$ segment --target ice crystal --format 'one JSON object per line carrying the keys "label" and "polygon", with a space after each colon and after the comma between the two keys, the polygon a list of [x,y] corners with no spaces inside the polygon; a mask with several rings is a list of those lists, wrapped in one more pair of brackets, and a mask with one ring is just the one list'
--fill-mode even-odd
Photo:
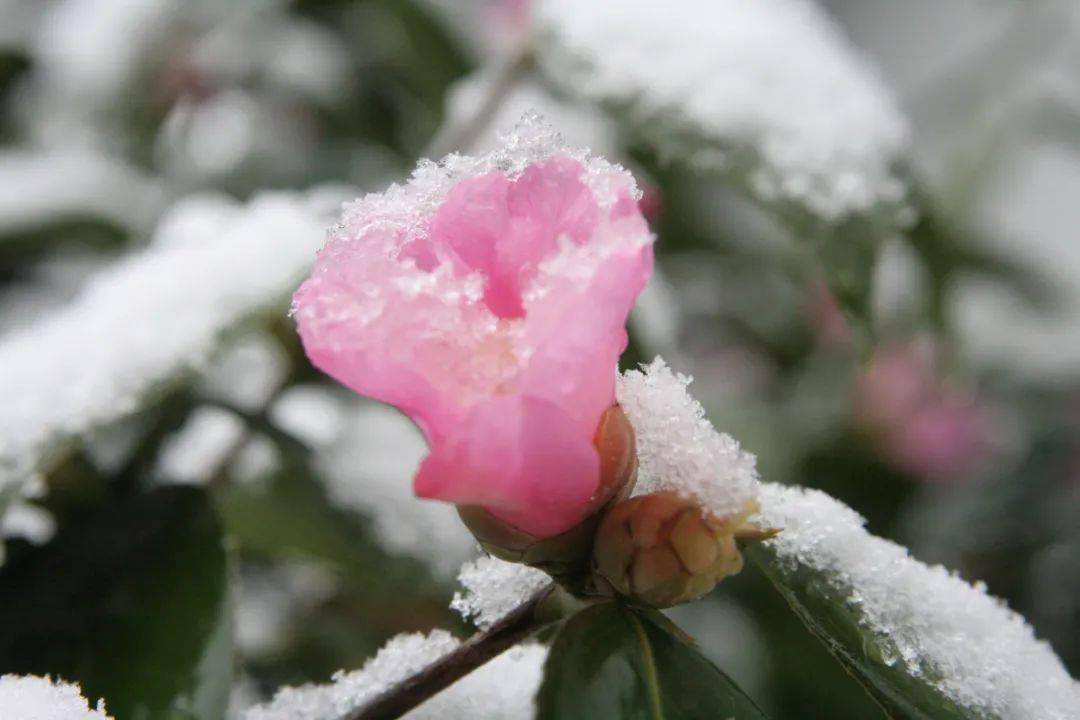
{"label": "ice crystal", "polygon": [[450,607],[483,630],[491,627],[551,582],[550,577],[540,570],[520,564],[507,562],[490,556],[486,556],[462,566],[458,579],[465,591],[455,594]]}
{"label": "ice crystal", "polygon": [[707,509],[720,518],[740,513],[756,498],[759,486],[755,457],[742,449],[731,436],[717,431],[707,419],[703,407],[686,391],[691,379],[683,375],[673,373],[660,357],[640,370],[631,370],[621,375],[617,384],[617,399],[635,429],[640,467],[635,494],[644,494],[660,490],[673,490],[696,499]]}
{"label": "ice crystal", "polygon": [[57,681],[44,677],[7,674],[0,677],[0,715],[11,720],[109,720],[104,703],[99,701],[96,708],[90,708],[78,685]]}

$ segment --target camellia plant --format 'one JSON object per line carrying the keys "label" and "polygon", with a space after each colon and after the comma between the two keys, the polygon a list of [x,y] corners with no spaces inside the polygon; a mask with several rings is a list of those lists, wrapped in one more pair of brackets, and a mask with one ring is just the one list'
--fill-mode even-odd
{"label": "camellia plant", "polygon": [[[327,687],[289,690],[248,715],[253,720],[299,717],[388,718],[437,708],[442,693],[453,693],[514,644],[549,644],[534,711],[539,718],[764,718],[756,702],[696,649],[694,640],[659,611],[698,599],[742,569],[747,555],[759,564],[794,611],[893,718],[928,718],[1031,717],[1066,718],[1077,688],[1053,653],[1035,640],[1028,625],[976,586],[910,558],[902,548],[867,534],[858,515],[822,493],[760,484],[754,458],[729,436],[716,431],[686,389],[689,382],[660,360],[619,375],[628,312],[652,272],[652,236],[639,208],[640,193],[630,172],[584,151],[569,149],[539,117],[527,115],[499,149],[478,157],[456,155],[420,165],[408,183],[348,204],[308,279],[294,295],[293,312],[306,353],[314,364],[353,390],[396,406],[422,429],[430,451],[412,482],[417,497],[450,502],[489,557],[462,572],[469,593],[454,603],[481,631],[463,644],[438,634],[386,647],[366,668]],[[1026,657],[1022,671],[976,660],[982,647]]]}
{"label": "camellia plant", "polygon": [[[990,163],[979,128],[963,127],[962,189],[930,187],[915,168],[917,135],[888,86],[830,17],[863,4],[783,0],[489,0],[383,0],[232,4],[152,0],[13,1],[1,20],[0,135],[0,531],[0,720],[869,720],[1080,720],[1077,508],[1076,374],[978,387],[952,294],[962,276],[1016,290],[1039,284],[969,241],[958,207]],[[950,115],[980,92],[1025,75],[988,62],[986,76],[936,98]],[[1075,136],[1066,80],[1049,73],[1059,107],[1036,123]],[[1016,33],[1053,25],[1067,3],[1028,3]],[[995,315],[984,327],[990,347],[1025,337]],[[998,47],[1011,63],[1029,43],[1004,33]]]}

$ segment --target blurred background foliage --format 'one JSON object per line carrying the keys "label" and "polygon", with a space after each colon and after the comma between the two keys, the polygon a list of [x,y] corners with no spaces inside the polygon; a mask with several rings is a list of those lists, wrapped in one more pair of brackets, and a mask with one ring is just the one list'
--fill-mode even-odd
{"label": "blurred background foliage", "polygon": [[[533,78],[521,102],[549,116],[568,137],[629,165],[645,189],[646,210],[657,234],[658,275],[633,318],[626,366],[660,354],[687,375],[714,422],[757,454],[763,479],[821,487],[866,515],[870,529],[987,586],[1029,619],[1077,676],[1080,664],[1080,219],[1080,9],[1067,2],[829,0],[825,6],[891,85],[914,128],[909,169],[919,219],[881,248],[872,300],[875,345],[864,358],[824,277],[804,260],[793,224],[724,183],[663,162],[656,150]],[[231,332],[206,370],[177,379],[127,419],[63,448],[35,497],[13,503],[2,521],[7,557],[0,571],[0,671],[58,673],[107,698],[115,717],[215,717],[228,701],[235,711],[287,684],[326,680],[335,670],[359,667],[388,637],[403,631],[466,627],[447,610],[455,567],[472,549],[451,523],[414,530],[406,487],[423,447],[407,423],[333,385],[307,365],[283,306]],[[528,29],[524,3],[403,0],[204,1],[4,0],[0,2],[0,195],[0,292],[0,339],[63,307],[95,273],[149,243],[157,220],[179,197],[214,190],[242,200],[264,188],[300,189],[327,183],[367,192],[404,176],[454,119],[477,108],[474,74],[496,66]],[[775,718],[867,719],[879,711],[807,632],[752,567],[703,602],[672,611],[708,654]],[[454,140],[482,147],[494,129],[485,125]]]}

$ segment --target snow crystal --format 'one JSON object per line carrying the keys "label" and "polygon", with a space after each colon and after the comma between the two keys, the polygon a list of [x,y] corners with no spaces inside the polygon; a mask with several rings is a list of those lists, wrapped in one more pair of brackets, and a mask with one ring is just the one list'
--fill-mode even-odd
{"label": "snow crystal", "polygon": [[8,674],[0,677],[0,706],[4,717],[13,720],[109,720],[104,703],[100,701],[95,709],[91,709],[78,686],[44,677]]}
{"label": "snow crystal", "polygon": [[[304,197],[267,193],[245,207],[235,206],[223,213],[221,199],[193,198],[176,205],[158,232],[175,240],[178,228],[197,230],[197,236],[155,245],[99,274],[73,303],[26,328],[0,338],[0,453],[0,491],[32,475],[53,441],[83,433],[135,411],[142,397],[183,371],[204,363],[223,332],[247,317],[284,300],[314,259],[328,214],[322,195]],[[206,210],[215,222],[198,222]]]}
{"label": "snow crystal", "polygon": [[330,684],[290,687],[279,690],[271,702],[249,709],[244,720],[334,720],[370,701],[391,687],[451,653],[461,644],[444,630],[436,630],[427,635],[419,633],[397,635],[359,670],[347,673],[339,672]]}
{"label": "snow crystal", "polygon": [[983,716],[1011,720],[1076,720],[1080,702],[1080,684],[1073,680],[1047,643],[1036,639],[1027,621],[986,592],[984,584],[970,584],[941,566],[930,567],[912,558],[904,547],[869,534],[863,527],[864,521],[855,511],[821,491],[769,484],[762,485],[762,518],[766,525],[784,529],[770,544],[784,567],[808,566],[822,573],[835,593],[847,598],[847,605],[888,650],[885,660],[928,682],[958,704]]}
{"label": "snow crystal", "polygon": [[[404,185],[393,184],[385,192],[371,193],[346,205],[341,225],[353,237],[364,237],[370,231],[400,230],[412,236],[421,235],[426,231],[425,223],[441,206],[451,188],[463,179],[472,178],[498,171],[513,181],[528,167],[557,156],[578,160],[586,169],[581,178],[602,206],[609,207],[618,199],[618,191],[626,187],[634,199],[641,197],[631,174],[619,166],[591,154],[588,150],[568,147],[561,134],[535,112],[526,112],[500,146],[484,154],[473,156],[454,153],[437,163],[429,160],[420,161],[410,180]],[[653,238],[646,236],[639,239],[642,244],[651,243]],[[424,277],[431,278],[432,274],[424,273]]]}
{"label": "snow crystal", "polygon": [[543,678],[543,668],[549,649],[539,644],[524,644],[512,648],[474,671],[404,716],[402,720],[475,720],[480,717],[486,720],[528,720],[535,717],[534,699]]}
{"label": "snow crystal", "polygon": [[824,218],[835,218],[901,199],[902,187],[889,168],[906,144],[907,128],[891,94],[832,22],[811,0],[669,0],[628,0],[618,3],[582,3],[577,0],[540,0],[536,14],[540,63],[568,92],[584,95],[628,113],[635,125],[654,133],[662,149],[691,154],[694,162],[740,173],[751,163],[748,183],[765,200],[795,200]]}
{"label": "snow crystal", "polygon": [[[405,634],[395,637],[359,670],[347,673],[338,672],[329,684],[284,688],[269,703],[249,709],[243,720],[335,720],[367,703],[388,689],[456,650],[461,643],[445,631],[436,630],[428,634]],[[542,679],[542,671],[548,650],[540,645],[527,644],[514,647],[471,673],[404,716],[404,720],[471,720],[477,717],[512,720],[523,720],[534,716],[533,699]],[[472,619],[481,630],[489,628],[548,583],[551,579],[539,570],[489,557],[462,566],[459,577],[466,594],[455,594],[451,607],[468,619]]]}
{"label": "snow crystal", "polygon": [[[470,152],[489,151],[501,145],[499,128],[511,127],[524,113],[537,112],[561,132],[567,143],[577,147],[586,147],[598,155],[611,156],[617,152],[616,142],[617,136],[616,129],[610,119],[589,105],[571,102],[554,96],[536,79],[526,77],[518,80],[501,101],[498,108],[479,134],[465,150]],[[489,71],[482,71],[464,78],[453,85],[447,94],[445,127],[456,127],[469,121],[485,98],[491,94],[497,75]]]}
{"label": "snow crystal", "polygon": [[636,431],[639,475],[634,495],[640,495],[662,490],[672,490],[693,498],[718,517],[732,516],[744,511],[757,497],[759,486],[755,457],[740,448],[738,442],[728,435],[717,431],[707,419],[703,407],[686,391],[691,379],[683,375],[673,373],[663,360],[658,357],[640,370],[628,371],[620,376],[616,388],[617,400]]}
{"label": "snow crystal", "polygon": [[[272,702],[248,710],[243,720],[339,720],[342,715],[369,701],[390,686],[411,675],[456,647],[441,630],[425,638],[420,634],[398,636],[361,670],[346,674],[339,673],[332,684],[288,688],[279,692]],[[405,715],[401,720],[528,720],[535,716],[534,697],[541,684],[548,648],[535,644],[523,644],[512,648],[475,670]]]}
{"label": "snow crystal", "polygon": [[462,566],[458,579],[464,589],[464,593],[456,593],[450,606],[465,619],[470,620],[481,630],[489,629],[551,582],[551,578],[542,571],[521,564],[508,562],[489,556],[485,556]]}

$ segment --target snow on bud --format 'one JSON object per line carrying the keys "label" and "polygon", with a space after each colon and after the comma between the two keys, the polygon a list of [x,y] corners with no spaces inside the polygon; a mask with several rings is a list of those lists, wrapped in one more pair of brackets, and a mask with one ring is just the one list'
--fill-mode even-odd
{"label": "snow on bud", "polygon": [[757,501],[760,488],[754,455],[743,450],[734,438],[715,429],[706,417],[704,409],[688,392],[689,377],[672,372],[663,360],[659,357],[639,370],[628,371],[619,378],[617,390],[619,402],[634,428],[640,465],[636,494],[646,494],[661,491],[669,491],[697,502],[703,510],[719,518],[738,517]]}
{"label": "snow on bud", "polygon": [[364,197],[348,207],[309,277],[294,297],[294,313],[307,355],[315,365],[355,391],[398,407],[424,431],[430,450],[413,483],[416,495],[484,509],[492,516],[534,538],[549,538],[566,532],[595,511],[601,483],[601,459],[593,441],[602,415],[613,405],[617,359],[626,345],[626,316],[652,270],[652,238],[636,204],[639,194],[630,173],[599,158],[566,148],[551,130],[529,115],[499,150],[477,157],[451,155],[438,164],[423,161],[407,184]]}
{"label": "snow on bud", "polygon": [[703,511],[699,504],[673,492],[667,491],[632,498],[617,504],[604,518],[597,533],[594,550],[594,576],[599,590],[610,591],[650,606],[664,608],[698,598],[711,591],[720,580],[741,570],[744,565],[737,541],[761,539],[770,535],[746,523],[746,518],[756,510],[756,505],[749,506],[740,516],[722,519]]}
{"label": "snow on bud", "polygon": [[476,506],[459,506],[459,514],[484,549],[490,554],[507,561],[523,563],[543,569],[555,577],[571,579],[582,572],[587,565],[596,529],[605,510],[630,494],[636,481],[637,463],[633,428],[620,408],[612,405],[602,417],[596,433],[595,445],[600,457],[600,482],[596,493],[590,502],[585,519],[563,533],[547,538],[533,536],[501,520],[483,508]]}

